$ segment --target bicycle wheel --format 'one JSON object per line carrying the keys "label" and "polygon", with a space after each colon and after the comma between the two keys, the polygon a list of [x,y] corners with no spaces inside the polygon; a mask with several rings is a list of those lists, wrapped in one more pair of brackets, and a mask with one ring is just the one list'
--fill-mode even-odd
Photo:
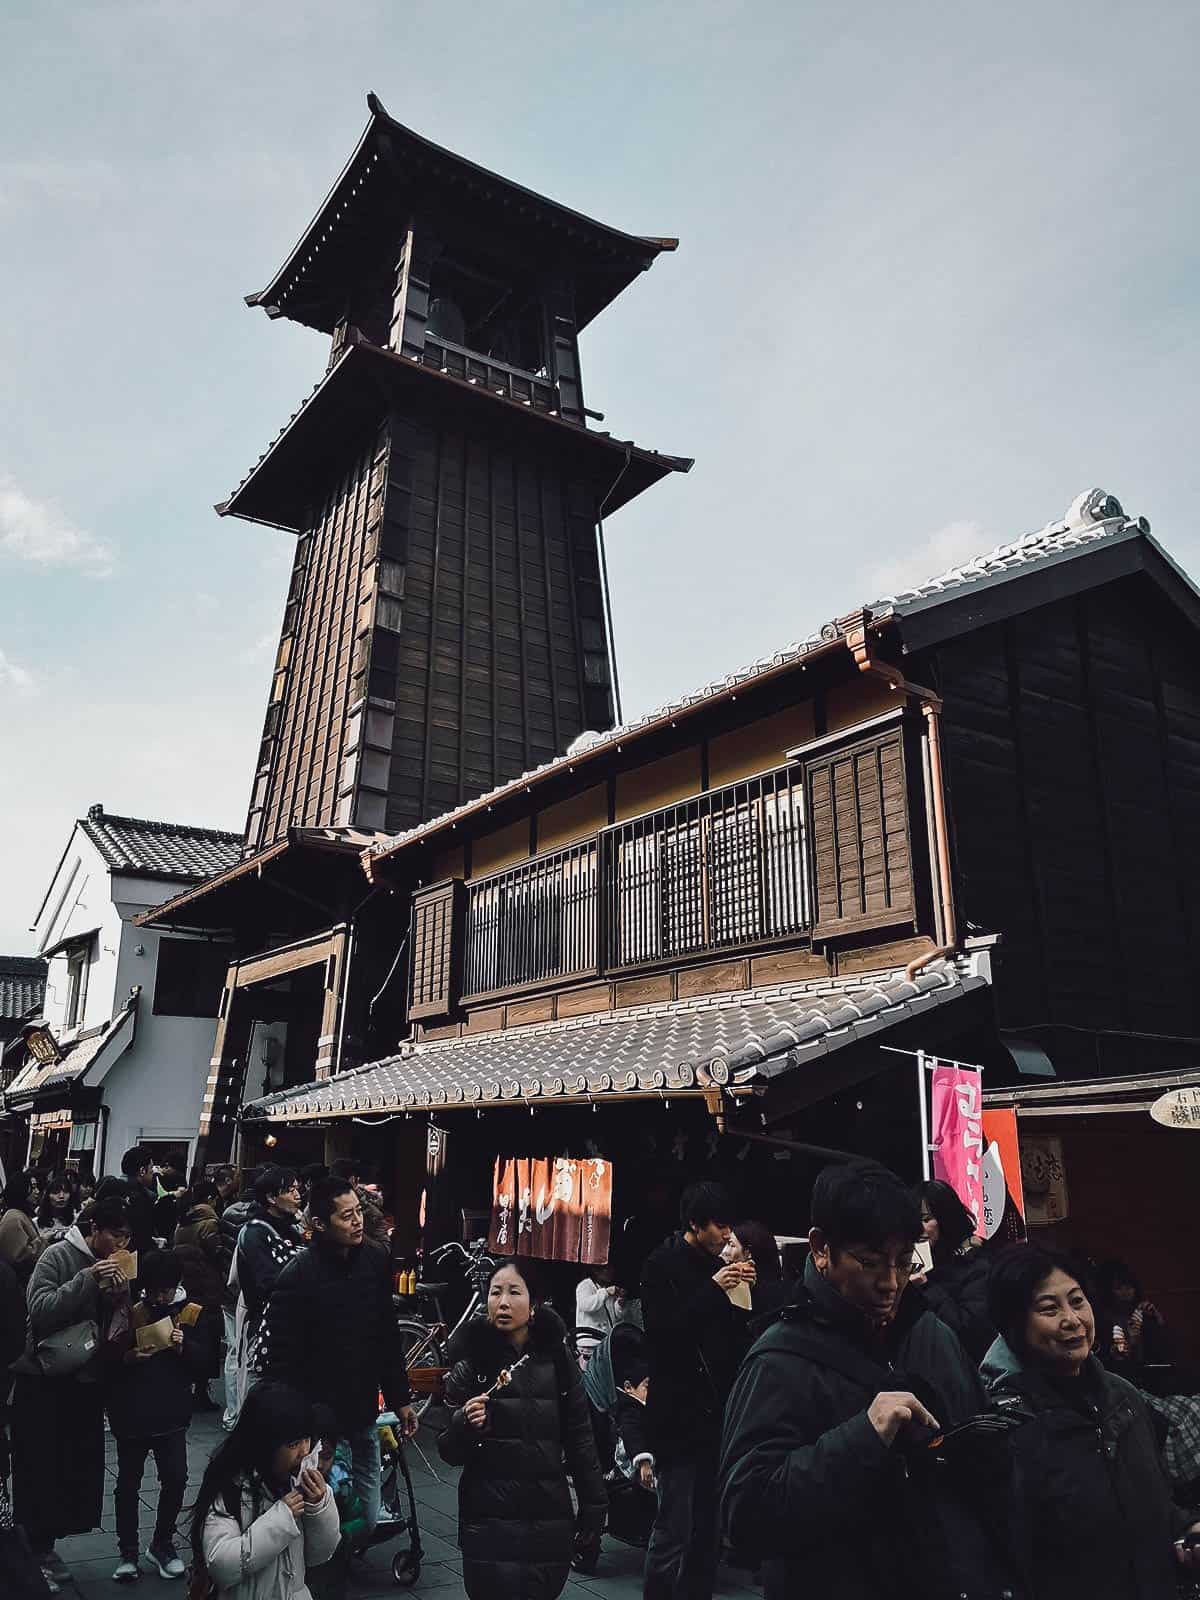
{"label": "bicycle wheel", "polygon": [[397,1323],[413,1393],[413,1407],[418,1419],[422,1418],[434,1400],[439,1399],[448,1365],[441,1327],[433,1328],[415,1318],[400,1318]]}

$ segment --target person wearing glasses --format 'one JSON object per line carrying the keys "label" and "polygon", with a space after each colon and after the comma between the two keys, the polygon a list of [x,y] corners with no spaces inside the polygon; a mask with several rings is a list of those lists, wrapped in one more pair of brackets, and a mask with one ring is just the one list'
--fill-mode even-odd
{"label": "person wearing glasses", "polygon": [[762,1565],[766,1600],[805,1594],[836,1594],[839,1600],[941,1600],[941,1596],[998,1597],[1011,1591],[1002,1547],[993,1545],[965,1495],[949,1530],[929,1502],[940,1492],[940,1480],[928,1473],[931,1441],[986,1407],[981,1381],[954,1334],[927,1307],[918,1290],[906,1293],[922,1228],[919,1206],[897,1177],[878,1165],[847,1163],[827,1167],[816,1180],[811,1201],[810,1253],[796,1298],[752,1346],[736,1378],[726,1410],[720,1465],[722,1521],[737,1552]]}
{"label": "person wearing glasses", "polygon": [[261,1171],[254,1184],[254,1202],[238,1235],[235,1264],[239,1294],[235,1323],[238,1364],[237,1404],[239,1408],[257,1375],[257,1348],[269,1298],[281,1271],[303,1243],[303,1235],[295,1218],[300,1206],[300,1186],[295,1170],[271,1165]]}

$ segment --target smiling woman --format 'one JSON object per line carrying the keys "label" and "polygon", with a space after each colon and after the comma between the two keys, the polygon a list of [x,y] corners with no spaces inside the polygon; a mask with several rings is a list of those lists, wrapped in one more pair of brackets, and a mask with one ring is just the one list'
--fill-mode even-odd
{"label": "smiling woman", "polygon": [[1068,1589],[1118,1600],[1168,1600],[1176,1594],[1176,1566],[1193,1564],[1189,1519],[1173,1505],[1150,1418],[1139,1391],[1104,1369],[1092,1354],[1096,1325],[1085,1283],[1075,1263],[1051,1251],[1020,1244],[1004,1252],[992,1266],[988,1307],[1001,1334],[986,1357],[982,1372],[995,1399],[1017,1400],[1031,1417],[1013,1436],[1022,1503],[1020,1555],[1031,1592],[1048,1594]]}

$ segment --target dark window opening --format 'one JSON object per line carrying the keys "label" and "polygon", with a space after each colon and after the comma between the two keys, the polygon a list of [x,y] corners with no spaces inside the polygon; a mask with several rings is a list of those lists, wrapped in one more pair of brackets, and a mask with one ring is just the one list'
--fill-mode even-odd
{"label": "dark window opening", "polygon": [[431,274],[427,337],[473,351],[536,376],[547,372],[543,310],[540,298],[527,287],[444,255],[434,263]]}
{"label": "dark window opening", "polygon": [[227,946],[164,938],[159,943],[153,1010],[155,1015],[167,1015],[216,1018],[229,962],[229,951]]}

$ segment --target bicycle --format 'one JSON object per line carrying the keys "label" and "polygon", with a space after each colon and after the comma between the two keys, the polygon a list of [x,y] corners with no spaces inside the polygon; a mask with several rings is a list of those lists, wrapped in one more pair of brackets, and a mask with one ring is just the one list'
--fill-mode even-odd
{"label": "bicycle", "polygon": [[419,1315],[398,1317],[397,1324],[402,1341],[415,1412],[420,1421],[433,1401],[441,1399],[450,1366],[449,1347],[455,1336],[483,1308],[488,1282],[498,1263],[486,1252],[486,1240],[479,1238],[466,1247],[452,1240],[432,1252],[431,1263],[440,1265],[453,1254],[461,1259],[472,1290],[465,1308],[452,1328],[447,1323],[441,1301],[450,1286],[444,1282],[419,1282],[416,1287],[417,1298],[432,1304],[435,1319],[428,1321]]}

